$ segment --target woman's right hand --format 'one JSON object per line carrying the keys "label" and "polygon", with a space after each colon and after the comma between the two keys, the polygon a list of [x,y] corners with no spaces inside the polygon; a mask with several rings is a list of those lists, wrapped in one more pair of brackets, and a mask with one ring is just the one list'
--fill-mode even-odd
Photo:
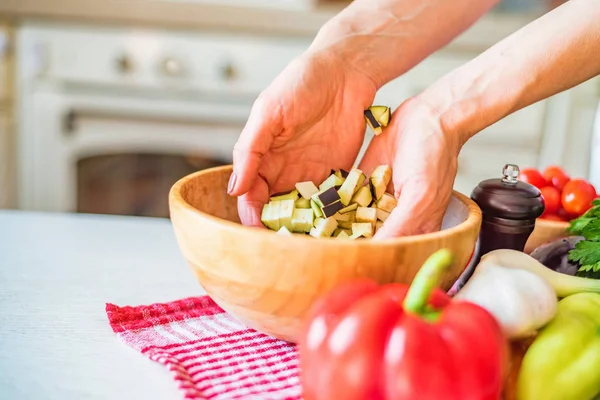
{"label": "woman's right hand", "polygon": [[353,166],[364,139],[365,127],[364,110],[371,106],[378,88],[372,79],[355,69],[345,61],[329,52],[308,52],[290,63],[258,98],[253,106],[249,119],[235,146],[233,156],[233,173],[229,183],[228,194],[238,196],[238,211],[242,223],[251,226],[262,226],[260,218],[263,205],[269,201],[269,196],[274,193],[292,190],[297,182],[310,180],[317,184],[325,179],[332,169],[349,169]]}

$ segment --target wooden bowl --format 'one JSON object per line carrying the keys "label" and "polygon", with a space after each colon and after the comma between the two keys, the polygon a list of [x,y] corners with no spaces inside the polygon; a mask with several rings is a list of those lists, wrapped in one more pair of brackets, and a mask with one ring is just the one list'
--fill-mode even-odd
{"label": "wooden bowl", "polygon": [[435,233],[385,240],[352,240],[318,239],[305,235],[281,236],[270,230],[243,226],[239,222],[236,199],[226,194],[226,190],[232,167],[226,166],[203,170],[184,177],[174,184],[169,195],[170,213],[179,247],[201,285],[217,304],[247,326],[281,339],[295,342],[302,318],[316,299],[337,284],[361,277],[368,277],[382,284],[392,282],[410,283],[418,269],[429,255],[441,248],[449,248],[455,256],[454,264],[444,278],[442,284],[443,289],[448,290],[464,270],[473,252],[480,228],[481,214],[479,207],[466,196],[455,192],[445,217],[443,229]]}
{"label": "wooden bowl", "polygon": [[541,219],[537,219],[534,230],[528,240],[524,249],[524,253],[530,253],[540,245],[546,242],[563,237],[568,236],[567,229],[569,226],[569,222],[551,220]]}

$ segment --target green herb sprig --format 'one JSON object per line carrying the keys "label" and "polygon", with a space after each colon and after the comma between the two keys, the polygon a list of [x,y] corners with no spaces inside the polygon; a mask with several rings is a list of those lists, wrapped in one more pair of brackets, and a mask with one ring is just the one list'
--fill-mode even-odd
{"label": "green herb sprig", "polygon": [[600,199],[597,199],[592,202],[592,207],[584,214],[570,222],[570,226],[567,230],[570,234],[583,236],[584,240],[579,241],[569,253],[567,258],[571,261],[579,263],[580,267],[576,275],[592,278],[600,279]]}

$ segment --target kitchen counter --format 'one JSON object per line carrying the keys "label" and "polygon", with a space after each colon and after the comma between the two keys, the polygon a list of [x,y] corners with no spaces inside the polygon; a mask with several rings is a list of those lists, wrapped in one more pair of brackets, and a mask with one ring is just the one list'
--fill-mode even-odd
{"label": "kitchen counter", "polygon": [[[348,3],[343,1],[317,7],[312,10],[284,10],[249,7],[215,5],[190,1],[164,0],[109,0],[103,1],[81,0],[1,0],[0,5],[0,14],[11,19],[32,19],[65,20],[92,23],[155,26],[182,29],[211,29],[233,31],[240,30],[266,34],[314,36],[322,25],[342,9]],[[535,17],[518,14],[506,14],[493,12],[484,17],[469,30],[454,41],[452,45],[463,45],[469,47],[488,47],[531,21]]]}
{"label": "kitchen counter", "polygon": [[121,342],[111,330],[104,310],[106,301],[120,305],[135,305],[166,301],[203,294],[178,249],[170,222],[164,219],[0,211],[0,372],[0,392],[5,399],[177,399],[181,396],[166,368],[144,357]]}

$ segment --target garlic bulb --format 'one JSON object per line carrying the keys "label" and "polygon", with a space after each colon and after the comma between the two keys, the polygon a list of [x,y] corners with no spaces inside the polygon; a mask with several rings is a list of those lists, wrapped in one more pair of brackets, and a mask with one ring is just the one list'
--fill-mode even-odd
{"label": "garlic bulb", "polygon": [[476,268],[474,273],[462,289],[455,295],[453,299],[469,301],[483,307],[496,318],[508,338],[522,338],[532,335],[551,320],[557,312],[557,298],[554,289],[545,279],[534,273],[516,266],[504,266],[492,257],[488,258],[484,256]]}

